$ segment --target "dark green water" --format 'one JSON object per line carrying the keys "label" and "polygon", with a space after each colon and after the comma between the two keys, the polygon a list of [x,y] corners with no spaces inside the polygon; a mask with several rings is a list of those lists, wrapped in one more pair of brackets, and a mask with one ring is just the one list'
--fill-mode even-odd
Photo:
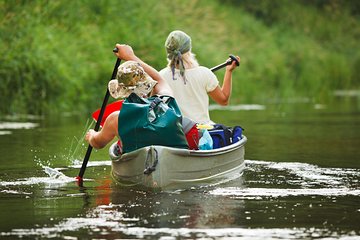
{"label": "dark green water", "polygon": [[230,125],[240,124],[244,128],[248,141],[246,147],[246,167],[242,176],[235,180],[206,188],[167,192],[147,192],[140,189],[123,189],[115,185],[109,176],[110,164],[106,150],[93,152],[85,174],[86,180],[83,187],[78,187],[73,179],[78,173],[87,145],[80,141],[85,131],[87,116],[81,117],[70,116],[37,118],[30,116],[19,118],[0,117],[0,157],[0,239],[38,239],[51,237],[57,239],[192,239],[196,238],[219,239],[307,239],[311,238],[344,239],[360,239],[360,149],[360,100],[356,98],[327,105],[316,105],[306,102],[267,105],[263,106],[239,106],[226,110],[215,110],[211,112],[213,120]]}

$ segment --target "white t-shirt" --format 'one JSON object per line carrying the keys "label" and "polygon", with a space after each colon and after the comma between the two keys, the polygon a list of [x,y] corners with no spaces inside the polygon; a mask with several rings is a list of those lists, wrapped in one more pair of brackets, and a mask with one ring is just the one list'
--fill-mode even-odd
{"label": "white t-shirt", "polygon": [[200,66],[190,69],[186,69],[185,72],[186,83],[181,75],[179,70],[175,68],[175,74],[174,76],[175,80],[173,80],[172,72],[169,67],[165,68],[160,71],[161,76],[166,80],[172,89],[177,103],[183,115],[184,116],[190,118],[196,122],[206,124],[213,123],[210,119],[208,110],[209,106],[209,100],[208,93],[214,90],[218,86],[219,82],[217,78],[213,72],[209,69],[205,67]]}

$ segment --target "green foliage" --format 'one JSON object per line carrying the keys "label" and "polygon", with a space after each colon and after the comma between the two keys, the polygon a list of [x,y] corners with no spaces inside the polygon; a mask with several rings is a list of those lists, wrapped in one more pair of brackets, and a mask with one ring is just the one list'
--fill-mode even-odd
{"label": "green foliage", "polygon": [[[241,56],[241,67],[234,72],[232,103],[280,101],[285,99],[308,97],[315,101],[326,101],[333,90],[359,88],[359,80],[357,70],[360,66],[360,53],[358,47],[360,32],[359,17],[360,9],[357,1],[326,0],[298,0],[294,1],[280,0],[229,0],[225,1],[209,0],[186,1],[178,0],[169,1],[113,0],[67,0],[57,1],[35,0],[0,0],[0,89],[0,113],[23,113],[42,114],[52,111],[58,112],[71,111],[91,111],[100,106],[115,60],[111,50],[117,42],[130,44],[138,55],[157,69],[163,68],[166,64],[164,42],[169,32],[180,28],[192,37],[193,49],[200,63],[205,66],[211,67],[225,61],[229,52]],[[221,81],[223,71],[216,73]]]}

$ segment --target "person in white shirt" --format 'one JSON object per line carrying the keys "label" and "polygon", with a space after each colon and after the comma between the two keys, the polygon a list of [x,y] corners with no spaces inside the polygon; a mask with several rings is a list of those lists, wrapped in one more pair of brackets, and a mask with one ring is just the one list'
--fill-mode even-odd
{"label": "person in white shirt", "polygon": [[[200,66],[191,50],[191,38],[184,32],[177,30],[170,33],[165,42],[168,64],[166,68],[162,69],[159,73],[165,79],[172,89],[175,98],[178,104],[183,116],[187,117],[200,124],[214,124],[209,115],[209,96],[217,103],[221,105],[228,105],[232,89],[232,72],[237,66],[234,60],[232,64],[227,66],[222,86],[220,87],[218,79],[212,71],[206,67]],[[236,56],[236,57],[240,63],[240,57]]]}

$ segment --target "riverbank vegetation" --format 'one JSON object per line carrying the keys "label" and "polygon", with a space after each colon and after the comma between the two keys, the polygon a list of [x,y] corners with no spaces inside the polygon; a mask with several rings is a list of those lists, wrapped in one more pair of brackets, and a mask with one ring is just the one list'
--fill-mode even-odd
{"label": "riverbank vegetation", "polygon": [[[241,55],[241,67],[234,73],[233,92],[231,104],[276,102],[297,99],[307,99],[316,103],[328,102],[335,90],[359,89],[360,50],[358,40],[360,36],[360,5],[357,1],[323,0],[270,1],[262,0],[204,0],[190,1],[124,0],[120,1],[70,0],[54,1],[36,0],[32,1],[18,0],[0,0],[0,46],[0,112],[4,114],[24,113],[41,114],[52,112],[89,112],[100,106],[116,60],[111,52],[116,42],[131,44],[139,56],[159,70],[166,65],[164,42],[169,32],[176,29],[185,30],[192,38],[194,52],[202,65],[212,67],[225,61],[229,53]],[[220,80],[224,71],[220,71],[217,74]]]}

